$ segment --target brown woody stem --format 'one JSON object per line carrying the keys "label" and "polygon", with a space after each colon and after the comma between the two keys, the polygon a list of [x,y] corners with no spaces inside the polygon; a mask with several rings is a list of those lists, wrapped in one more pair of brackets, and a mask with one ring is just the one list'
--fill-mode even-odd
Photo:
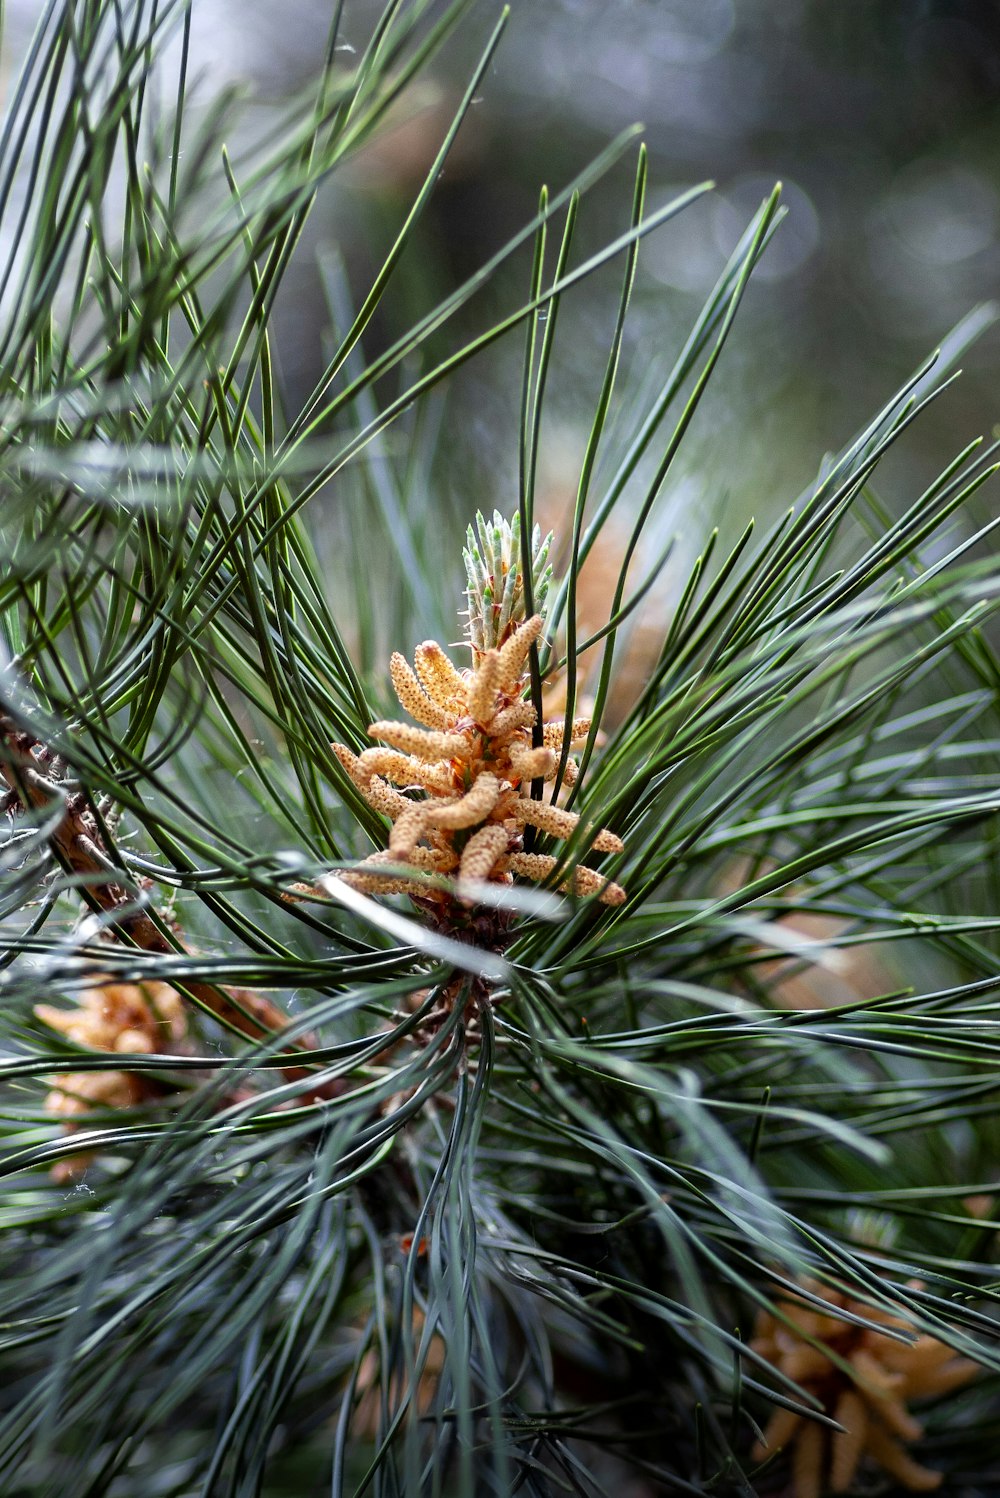
{"label": "brown woody stem", "polygon": [[[34,737],[17,729],[8,717],[0,719],[0,781],[24,808],[47,812],[58,797],[64,799],[64,814],[49,837],[52,851],[65,869],[81,878],[89,901],[110,917],[110,927],[118,937],[146,952],[172,956],[176,951],[146,910],[136,909],[133,895],[112,877],[115,869],[103,848],[97,820],[83,793],[68,793],[64,783],[43,771],[56,768],[55,756]],[[263,1039],[291,1023],[284,1011],[268,999],[247,990],[226,989],[194,979],[184,983],[185,992],[223,1023],[248,1039]],[[285,1078],[296,1081],[309,1075],[307,1067],[282,1068]],[[305,1037],[287,1049],[309,1049],[316,1043],[313,1037]]]}

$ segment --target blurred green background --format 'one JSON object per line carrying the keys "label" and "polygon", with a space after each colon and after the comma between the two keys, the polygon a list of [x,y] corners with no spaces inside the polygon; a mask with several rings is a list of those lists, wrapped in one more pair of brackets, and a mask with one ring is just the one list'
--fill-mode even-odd
{"label": "blurred green background", "polygon": [[[781,179],[788,213],[746,297],[732,340],[659,504],[648,548],[657,551],[664,531],[679,529],[693,551],[716,518],[732,534],[751,513],[767,520],[796,499],[825,452],[841,447],[969,309],[993,295],[1000,268],[1000,8],[994,0],[513,0],[507,30],[411,251],[365,342],[368,356],[475,270],[534,213],[542,182],[557,191],[619,131],[641,120],[650,153],[650,208],[707,177],[718,189],[645,241],[625,350],[625,394],[616,418],[623,441],[642,399],[669,367],[707,292],[760,199]],[[317,262],[342,256],[352,297],[359,300],[396,233],[501,7],[481,0],[424,82],[409,95],[396,128],[359,156],[319,205],[279,311],[277,352],[291,407],[308,394],[330,342],[331,319]],[[331,10],[330,0],[194,0],[196,97],[206,102],[227,85],[243,91],[248,131],[259,130],[315,75]],[[445,392],[426,482],[457,518],[479,506],[515,504],[522,340],[515,335],[466,367]],[[547,519],[572,492],[608,345],[619,291],[617,266],[587,281],[562,308],[540,467]],[[997,331],[991,329],[967,357],[961,386],[930,410],[886,468],[890,504],[912,498],[960,445],[994,425]],[[585,201],[576,260],[626,228],[635,150]],[[524,299],[530,265],[528,245],[441,336],[441,355]],[[346,0],[340,40],[346,65],[370,34],[382,0]],[[13,0],[7,11],[6,82],[42,8],[38,0]],[[397,431],[380,452],[396,468],[406,460],[407,434]],[[989,518],[974,502],[965,525]]]}

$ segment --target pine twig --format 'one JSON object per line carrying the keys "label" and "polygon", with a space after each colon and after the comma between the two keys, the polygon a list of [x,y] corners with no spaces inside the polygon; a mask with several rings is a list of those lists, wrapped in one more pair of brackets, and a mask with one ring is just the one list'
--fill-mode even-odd
{"label": "pine twig", "polygon": [[[108,856],[93,808],[82,790],[69,790],[63,777],[64,762],[34,736],[19,729],[10,717],[0,718],[0,781],[7,786],[6,808],[47,812],[56,799],[63,799],[65,812],[50,835],[51,850],[64,869],[82,879],[83,896],[109,918],[110,929],[123,941],[146,952],[164,956],[173,955],[175,948],[117,876],[121,873]],[[268,999],[245,989],[229,989],[190,979],[184,985],[188,995],[211,1012],[221,1022],[251,1040],[262,1039],[286,1027],[291,1021],[281,1008]],[[307,1035],[287,1049],[313,1049],[316,1039]],[[304,1068],[283,1068],[288,1080],[297,1080],[308,1074]]]}

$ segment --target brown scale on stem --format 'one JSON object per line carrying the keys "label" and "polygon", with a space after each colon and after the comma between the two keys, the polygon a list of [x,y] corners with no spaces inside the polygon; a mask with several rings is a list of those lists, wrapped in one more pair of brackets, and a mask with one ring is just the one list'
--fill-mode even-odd
{"label": "brown scale on stem", "polygon": [[913,1331],[905,1317],[852,1300],[844,1293],[807,1281],[802,1290],[826,1300],[835,1310],[830,1313],[802,1300],[785,1300],[777,1306],[778,1315],[759,1314],[751,1347],[820,1402],[823,1411],[843,1428],[835,1433],[788,1408],[776,1407],[751,1455],[759,1462],[784,1447],[790,1451],[793,1471],[789,1498],[819,1498],[823,1492],[849,1493],[865,1457],[909,1492],[931,1492],[939,1487],[943,1475],[918,1463],[904,1448],[923,1434],[921,1423],[908,1411],[910,1401],[948,1392],[974,1378],[979,1366],[928,1334],[905,1342],[836,1316],[836,1308],[894,1330]]}

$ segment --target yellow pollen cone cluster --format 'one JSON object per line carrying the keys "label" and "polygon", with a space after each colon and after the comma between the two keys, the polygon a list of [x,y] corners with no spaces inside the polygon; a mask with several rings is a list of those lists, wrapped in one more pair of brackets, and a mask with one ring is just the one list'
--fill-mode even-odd
{"label": "yellow pollen cone cluster", "polygon": [[[543,630],[540,613],[519,624],[514,621],[500,646],[475,652],[472,670],[459,671],[435,641],[417,647],[413,668],[397,653],[390,666],[393,687],[402,707],[418,725],[379,720],[367,731],[386,745],[365,750],[358,757],[342,744],[332,745],[340,763],[371,806],[393,822],[388,849],[370,856],[356,871],[340,876],[355,887],[376,894],[402,892],[447,900],[449,893],[379,867],[388,864],[448,876],[458,896],[471,881],[511,883],[514,875],[538,882],[548,879],[558,864],[553,856],[523,851],[523,832],[528,826],[563,840],[575,835],[580,822],[578,814],[529,797],[532,780],[554,781],[565,736],[573,743],[585,739],[591,724],[584,719],[544,725],[542,746],[532,746],[535,711],[523,698],[528,652]],[[616,906],[626,898],[624,889],[592,868],[579,865],[559,887]],[[622,840],[606,829],[589,828],[586,846],[600,853],[622,853]],[[564,779],[573,780],[576,766],[569,761]]]}
{"label": "yellow pollen cone cluster", "polygon": [[[170,1052],[185,1036],[187,1028],[185,1010],[179,993],[163,982],[121,983],[107,979],[86,990],[77,1008],[62,1009],[46,1004],[35,1005],[34,1013],[39,1020],[74,1043],[99,1052],[130,1055]],[[113,1070],[67,1072],[53,1075],[45,1102],[46,1111],[69,1122],[93,1108],[126,1108],[147,1100],[152,1095],[147,1079],[133,1071]],[[58,1162],[52,1170],[57,1179],[68,1179],[84,1170],[92,1157],[80,1155]]]}
{"label": "yellow pollen cone cluster", "polygon": [[[943,1475],[916,1462],[904,1446],[920,1438],[924,1429],[908,1410],[909,1401],[942,1394],[969,1381],[978,1371],[977,1363],[956,1355],[947,1345],[925,1334],[907,1343],[836,1317],[798,1300],[780,1303],[781,1317],[761,1313],[750,1346],[822,1403],[822,1409],[844,1429],[835,1433],[787,1408],[776,1408],[751,1455],[761,1461],[783,1447],[791,1447],[792,1471],[790,1498],[821,1498],[821,1493],[849,1493],[865,1456],[906,1491],[929,1492],[939,1487]],[[805,1282],[802,1288],[849,1312],[896,1330],[911,1330],[905,1319],[855,1301],[822,1285]]]}

